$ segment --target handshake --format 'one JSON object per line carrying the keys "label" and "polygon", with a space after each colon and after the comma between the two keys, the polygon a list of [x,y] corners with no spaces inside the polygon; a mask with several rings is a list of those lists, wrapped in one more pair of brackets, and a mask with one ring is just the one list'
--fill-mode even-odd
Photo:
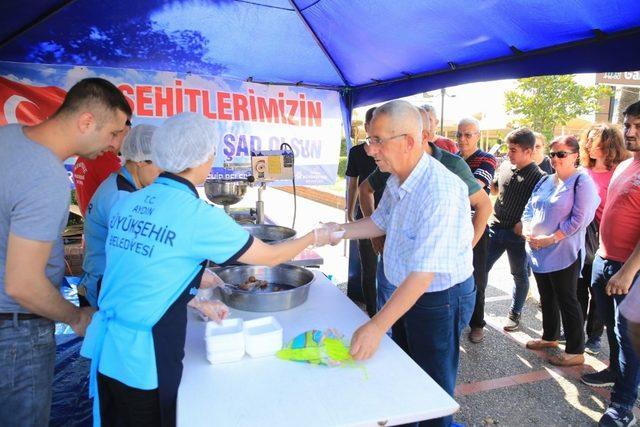
{"label": "handshake", "polygon": [[321,223],[313,230],[314,236],[314,247],[324,246],[328,244],[334,246],[341,241],[345,234],[346,230],[339,224],[332,222],[328,223]]}

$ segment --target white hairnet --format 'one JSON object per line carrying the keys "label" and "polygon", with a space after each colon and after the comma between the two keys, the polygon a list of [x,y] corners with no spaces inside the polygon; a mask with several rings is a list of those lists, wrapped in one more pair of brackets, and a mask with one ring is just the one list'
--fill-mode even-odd
{"label": "white hairnet", "polygon": [[125,160],[140,162],[152,159],[151,158],[151,145],[152,137],[157,127],[157,126],[143,124],[133,127],[128,133],[123,143],[120,151]]}
{"label": "white hairnet", "polygon": [[218,136],[214,126],[211,121],[196,113],[181,113],[166,120],[155,132],[152,139],[151,159],[156,166],[165,171],[175,173],[179,173],[187,169],[201,165],[216,153],[216,146],[218,142]]}

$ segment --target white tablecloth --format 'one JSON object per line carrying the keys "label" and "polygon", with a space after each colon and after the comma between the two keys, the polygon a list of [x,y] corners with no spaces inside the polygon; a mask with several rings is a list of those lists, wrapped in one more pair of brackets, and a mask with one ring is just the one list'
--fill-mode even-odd
{"label": "white tablecloth", "polygon": [[[245,355],[242,361],[225,364],[212,365],[206,360],[204,340],[204,323],[190,316],[187,332],[183,374],[178,396],[178,425],[184,427],[215,426],[356,426],[393,425],[438,417],[454,413],[460,406],[448,395],[389,338],[385,335],[377,352],[371,359],[361,364],[365,368],[342,367],[332,368],[279,360],[274,356],[255,360]],[[354,331],[367,320],[367,316],[356,306],[320,272],[316,272],[316,281],[311,285],[308,300],[294,309],[272,313],[254,313],[232,310],[231,317],[240,317],[246,320],[271,314],[275,316],[283,327],[285,342],[306,330],[334,327],[350,338]]]}

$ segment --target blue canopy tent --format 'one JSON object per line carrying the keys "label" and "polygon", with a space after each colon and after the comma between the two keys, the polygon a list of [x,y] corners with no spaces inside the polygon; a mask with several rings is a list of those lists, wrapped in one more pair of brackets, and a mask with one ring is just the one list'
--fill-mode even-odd
{"label": "blue canopy tent", "polygon": [[191,72],[273,84],[310,86],[340,92],[343,106],[345,129],[349,135],[352,108],[433,89],[470,82],[550,74],[640,69],[640,8],[631,0],[486,0],[475,2],[464,0],[404,0],[395,2],[380,0],[202,0],[176,1],[153,0],[118,2],[98,0],[7,0],[0,5],[0,60],[7,61]]}
{"label": "blue canopy tent", "polygon": [[[340,92],[346,133],[350,134],[352,108],[438,88],[471,82],[538,75],[583,72],[640,70],[640,10],[636,0],[450,0],[152,0],[107,1],[101,0],[4,0],[0,4],[0,60],[24,63],[59,64],[181,72],[224,77],[280,85],[300,85]],[[91,406],[86,399],[86,390],[77,394],[77,389],[86,388],[86,367],[77,355],[78,339],[72,338],[67,347],[59,346],[59,361],[56,373],[64,398],[54,402],[52,425],[68,425],[68,409],[73,407],[75,420],[89,423]]]}

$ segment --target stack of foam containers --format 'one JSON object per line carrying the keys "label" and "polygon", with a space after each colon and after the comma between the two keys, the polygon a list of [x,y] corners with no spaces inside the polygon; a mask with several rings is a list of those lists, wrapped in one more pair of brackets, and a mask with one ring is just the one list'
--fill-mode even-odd
{"label": "stack of foam containers", "polygon": [[283,340],[283,329],[277,320],[272,316],[268,316],[251,320],[244,322],[245,351],[252,357],[262,357],[272,355],[282,348]]}
{"label": "stack of foam containers", "polygon": [[243,323],[242,319],[225,319],[221,324],[211,321],[207,322],[206,326],[205,337],[207,358],[209,362],[213,364],[237,361],[243,358],[245,352],[245,348],[243,328]]}
{"label": "stack of foam containers", "polygon": [[245,353],[252,357],[263,357],[272,355],[282,348],[283,340],[283,329],[277,320],[272,315],[247,321],[240,319],[226,319],[220,324],[213,322],[207,322],[205,335],[207,358],[210,363],[214,364],[238,361],[242,359]]}

